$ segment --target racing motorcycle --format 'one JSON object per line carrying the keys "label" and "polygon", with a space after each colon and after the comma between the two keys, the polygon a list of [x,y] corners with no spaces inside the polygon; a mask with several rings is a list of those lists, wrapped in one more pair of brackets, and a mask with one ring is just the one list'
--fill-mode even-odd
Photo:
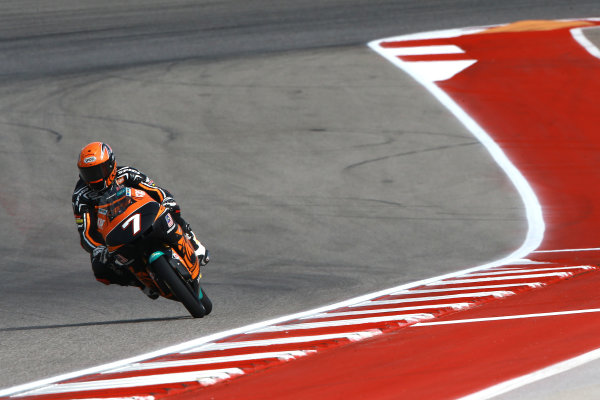
{"label": "racing motorcycle", "polygon": [[199,261],[195,254],[193,245],[184,233],[180,225],[176,223],[168,210],[142,190],[116,185],[101,195],[97,208],[98,219],[97,224],[117,268],[125,268],[132,272],[141,283],[159,293],[162,297],[181,302],[194,318],[199,318],[209,314],[212,310],[212,303],[199,283],[201,277]]}

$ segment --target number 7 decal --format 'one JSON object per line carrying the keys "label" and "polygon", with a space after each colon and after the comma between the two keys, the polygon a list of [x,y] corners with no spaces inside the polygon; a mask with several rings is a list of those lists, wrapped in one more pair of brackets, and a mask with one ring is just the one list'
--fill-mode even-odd
{"label": "number 7 decal", "polygon": [[127,219],[125,220],[121,226],[123,230],[127,229],[127,228],[133,221],[133,235],[135,235],[139,232],[141,227],[141,222],[140,215],[141,214],[137,213],[131,216]]}

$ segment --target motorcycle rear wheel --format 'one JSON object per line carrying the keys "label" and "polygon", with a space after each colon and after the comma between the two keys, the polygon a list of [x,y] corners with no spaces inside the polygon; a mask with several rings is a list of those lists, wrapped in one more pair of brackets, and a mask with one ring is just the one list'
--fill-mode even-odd
{"label": "motorcycle rear wheel", "polygon": [[202,302],[191,289],[173,269],[163,255],[151,263],[158,278],[166,284],[173,294],[184,306],[194,318],[201,318],[208,314]]}

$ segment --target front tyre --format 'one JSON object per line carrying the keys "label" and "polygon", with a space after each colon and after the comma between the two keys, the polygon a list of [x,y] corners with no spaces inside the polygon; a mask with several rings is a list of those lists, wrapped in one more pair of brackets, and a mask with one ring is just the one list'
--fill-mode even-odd
{"label": "front tyre", "polygon": [[[203,317],[209,313],[205,308],[202,302],[175,271],[167,261],[164,256],[161,256],[152,263],[156,276],[169,288],[171,292],[185,307],[194,318],[199,318]],[[209,307],[212,308],[212,303]]]}
{"label": "front tyre", "polygon": [[210,314],[212,310],[212,303],[211,301],[202,287],[199,287],[198,294],[199,292],[199,298],[206,311],[206,315]]}

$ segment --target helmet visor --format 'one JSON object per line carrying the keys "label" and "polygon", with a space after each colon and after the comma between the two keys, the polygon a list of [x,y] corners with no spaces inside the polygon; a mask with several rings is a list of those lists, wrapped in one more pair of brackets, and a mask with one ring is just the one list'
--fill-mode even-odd
{"label": "helmet visor", "polygon": [[105,180],[109,177],[112,172],[114,164],[108,161],[101,164],[89,167],[82,168],[81,166],[79,169],[81,178],[91,189],[96,190],[100,190],[105,188]]}

